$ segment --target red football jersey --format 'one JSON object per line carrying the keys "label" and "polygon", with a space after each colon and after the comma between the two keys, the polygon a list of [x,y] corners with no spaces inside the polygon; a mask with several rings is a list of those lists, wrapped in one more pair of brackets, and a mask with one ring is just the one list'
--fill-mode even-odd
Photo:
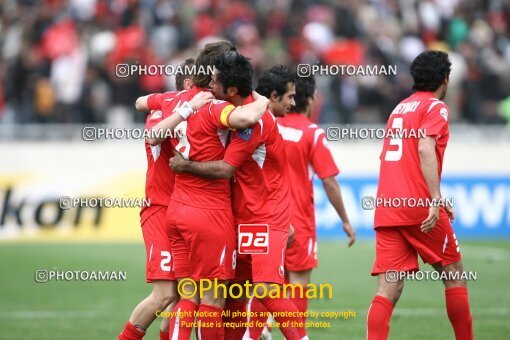
{"label": "red football jersey", "polygon": [[[233,183],[233,193],[232,206],[236,223],[259,223],[268,224],[278,230],[288,231],[290,223],[290,186],[287,159],[285,152],[283,138],[279,133],[275,118],[271,112],[266,111],[258,122],[250,128],[239,130],[235,132],[225,154],[224,161],[237,168]],[[250,96],[244,101],[243,105],[253,102],[253,98]]]}
{"label": "red football jersey", "polygon": [[291,187],[292,198],[291,205],[291,222],[294,227],[299,228],[304,228],[311,233],[315,231],[315,214],[313,190],[313,178],[316,173],[320,179],[338,175],[339,171],[328,148],[325,131],[321,129],[310,121],[305,115],[298,113],[289,113],[284,117],[278,117],[277,119],[279,130],[284,140],[287,158],[289,163],[290,182],[294,184]]}
{"label": "red football jersey", "polygon": [[[391,129],[395,134],[400,133],[417,138],[385,138],[380,158],[381,162],[377,197],[383,199],[395,199],[399,200],[401,207],[381,206],[376,206],[374,227],[383,226],[399,226],[420,224],[428,217],[428,207],[424,206],[420,207],[403,204],[403,199],[430,200],[431,195],[422,172],[420,159],[418,151],[419,135],[423,134],[434,137],[436,141],[436,154],[438,165],[438,174],[441,178],[443,158],[449,137],[448,114],[448,107],[441,101],[435,98],[432,92],[416,92],[396,106],[390,116],[386,127],[387,131]],[[440,218],[448,218],[445,210],[441,208]]]}
{"label": "red football jersey", "polygon": [[[175,174],[168,165],[170,156],[173,156],[172,149],[169,141],[165,141],[159,145],[155,146],[151,146],[146,139],[145,144],[148,165],[146,174],[145,195],[147,200],[150,200],[150,206],[168,206],[174,185],[174,180]],[[162,115],[161,106],[162,101],[167,99],[170,100],[176,96],[178,92],[174,91],[161,94],[154,94],[148,97],[148,106],[151,112],[146,119],[145,129],[149,130],[163,119]],[[144,206],[140,212],[143,223],[152,213],[147,210],[148,207]]]}
{"label": "red football jersey", "polygon": [[[235,108],[232,104],[219,100],[214,100],[210,103],[205,105],[185,121],[179,124],[175,130],[180,132],[178,143],[174,146],[186,159],[203,162],[223,159],[228,136],[228,117]],[[231,209],[231,194],[230,181],[226,179],[207,179],[189,174],[176,174],[172,200],[197,207],[211,209]],[[191,100],[198,92],[207,90],[193,86],[190,90],[181,92],[171,100],[164,100],[163,105],[163,119],[171,114],[175,108],[185,102]]]}

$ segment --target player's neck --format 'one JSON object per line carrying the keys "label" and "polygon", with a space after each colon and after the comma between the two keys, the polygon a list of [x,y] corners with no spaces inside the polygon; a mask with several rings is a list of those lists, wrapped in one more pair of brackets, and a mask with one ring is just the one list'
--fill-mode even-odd
{"label": "player's neck", "polygon": [[433,92],[434,97],[437,99],[442,100],[443,98],[443,90],[442,86],[437,89],[437,90]]}
{"label": "player's neck", "polygon": [[307,111],[302,112],[296,111],[292,111],[287,114],[293,114],[301,116],[306,117],[308,118],[309,116],[309,112]]}
{"label": "player's neck", "polygon": [[243,104],[247,97],[241,97],[237,95],[230,99],[230,102],[235,106],[239,106],[243,105]]}
{"label": "player's neck", "polygon": [[433,97],[437,99],[442,100],[443,96],[444,96],[443,91],[443,85],[436,90],[434,91],[425,91],[421,90],[415,91],[423,94],[429,94],[433,96]]}

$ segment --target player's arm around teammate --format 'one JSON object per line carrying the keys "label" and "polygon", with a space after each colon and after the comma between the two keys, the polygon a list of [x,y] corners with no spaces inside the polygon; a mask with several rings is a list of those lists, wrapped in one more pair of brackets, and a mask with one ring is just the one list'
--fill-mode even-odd
{"label": "player's arm around teammate", "polygon": [[[223,160],[203,162],[194,162],[185,159],[178,151],[174,150],[174,157],[170,159],[170,167],[177,173],[186,173],[210,179],[228,179],[234,175],[236,168]],[[264,96],[258,94],[253,90],[252,95],[254,102],[244,105],[236,107],[225,119],[225,125],[233,129],[241,129],[249,127],[258,122],[261,117],[266,110],[270,101]],[[211,84],[216,82],[214,74]]]}
{"label": "player's arm around teammate", "polygon": [[209,92],[203,91],[196,94],[190,102],[185,102],[173,111],[178,114],[172,114],[157,124],[150,130],[154,132],[148,139],[149,144],[153,146],[157,145],[163,142],[166,138],[164,132],[168,130],[174,130],[179,124],[185,120],[192,114],[199,109],[204,105],[211,102],[215,97]]}
{"label": "player's arm around teammate", "polygon": [[233,176],[237,169],[237,168],[229,164],[223,160],[203,162],[196,162],[187,160],[178,152],[174,149],[174,157],[171,158],[169,164],[173,171],[177,173],[187,173],[209,179],[227,179]]}

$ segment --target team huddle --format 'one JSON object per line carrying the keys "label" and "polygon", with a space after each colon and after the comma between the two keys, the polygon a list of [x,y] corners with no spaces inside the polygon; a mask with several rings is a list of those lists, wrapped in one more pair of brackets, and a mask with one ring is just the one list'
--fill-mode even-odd
{"label": "team huddle", "polygon": [[[209,43],[195,59],[186,59],[185,64],[200,67],[214,66],[214,74],[183,74],[176,77],[176,91],[149,95],[136,99],[136,109],[147,112],[146,129],[156,132],[174,131],[172,138],[162,138],[168,134],[154,133],[145,142],[148,165],[145,191],[152,205],[141,209],[141,223],[146,252],[146,278],[153,286],[152,293],[135,308],[118,339],[141,339],[160,311],[166,310],[171,317],[162,319],[159,339],[189,339],[194,329],[197,339],[258,339],[264,331],[268,313],[272,315],[286,339],[308,339],[305,325],[308,300],[305,294],[289,296],[263,296],[271,285],[289,283],[305,287],[310,283],[312,269],[317,267],[317,249],[312,178],[317,175],[340,218],[350,246],[355,242],[355,234],[346,212],[336,177],[339,171],[327,146],[325,132],[309,120],[315,101],[315,81],[313,77],[298,77],[288,66],[278,65],[262,72],[254,91],[253,66],[230,42]],[[379,288],[367,318],[367,339],[387,339],[391,312],[403,285],[383,283],[382,276],[386,270],[417,270],[417,253],[440,270],[462,270],[459,251],[448,219],[453,217],[453,210],[431,210],[423,212],[402,213],[395,218],[376,208],[376,260],[372,274],[379,275]],[[447,120],[444,116],[445,103],[433,99],[436,88],[423,91],[415,86],[417,99],[421,103],[414,113],[408,113],[418,128],[425,123],[432,133],[428,142],[434,156],[439,149],[435,175],[422,164],[423,177],[411,187],[399,186],[401,194],[440,198],[439,185],[442,159],[448,136]],[[465,282],[453,282],[447,289],[447,309],[458,340],[473,337]],[[250,281],[255,284],[256,297],[225,297],[212,290],[196,293],[190,285],[179,285],[186,281],[212,280],[225,285]],[[415,170],[414,158],[420,160],[425,147],[400,142],[397,151],[393,151],[394,141],[385,141],[384,154],[400,153],[406,164],[402,171]],[[245,225],[261,232],[265,252],[238,253]],[[385,165],[382,157],[381,178],[391,176],[398,164]],[[379,186],[379,195],[393,195],[393,185]],[[388,128],[398,128],[398,119],[389,117]],[[450,65],[443,76],[445,94]],[[467,308],[467,315],[457,312],[458,308]],[[414,224],[419,232],[407,231]]]}

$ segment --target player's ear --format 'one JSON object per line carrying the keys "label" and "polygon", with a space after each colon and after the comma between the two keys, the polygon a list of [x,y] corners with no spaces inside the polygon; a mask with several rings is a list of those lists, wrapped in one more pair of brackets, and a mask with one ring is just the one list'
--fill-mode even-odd
{"label": "player's ear", "polygon": [[449,76],[445,76],[442,82],[442,86],[443,85],[447,86],[449,82]]}
{"label": "player's ear", "polygon": [[184,79],[184,89],[187,90],[191,89],[193,85],[192,81],[190,80],[192,79]]}
{"label": "player's ear", "polygon": [[269,99],[274,102],[278,102],[279,100],[279,98],[276,91],[272,91],[270,95],[270,98]]}
{"label": "player's ear", "polygon": [[235,96],[238,92],[238,91],[237,87],[229,87],[227,90],[227,94],[231,97]]}
{"label": "player's ear", "polygon": [[313,97],[308,97],[307,100],[307,105],[310,107],[312,107],[314,103],[315,98],[312,96]]}

